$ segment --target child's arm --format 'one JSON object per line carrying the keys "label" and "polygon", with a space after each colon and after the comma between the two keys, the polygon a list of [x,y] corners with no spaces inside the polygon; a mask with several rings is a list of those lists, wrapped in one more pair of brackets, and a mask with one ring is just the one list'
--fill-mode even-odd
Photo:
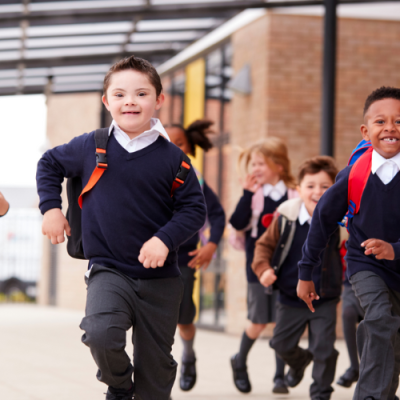
{"label": "child's arm", "polygon": [[303,247],[303,253],[302,260],[298,263],[299,271],[299,281],[297,289],[298,297],[305,301],[312,312],[315,312],[311,302],[319,298],[315,290],[314,284],[312,281],[312,275],[313,269],[319,265],[321,261],[321,254],[328,242],[330,236],[338,227],[338,223],[342,220],[348,209],[348,176],[351,168],[346,168],[338,174],[336,183],[326,191],[319,201],[313,214],[310,228],[307,239]]}
{"label": "child's arm", "polygon": [[270,264],[273,255],[280,237],[279,226],[279,221],[277,216],[275,216],[267,230],[263,234],[256,242],[252,267],[253,271],[257,276],[261,284],[266,287],[271,286],[276,281],[277,277],[273,269]]}
{"label": "child's arm", "polygon": [[[83,145],[88,135],[83,135],[75,138],[70,142],[61,146],[56,147],[46,152],[39,161],[38,164],[36,177],[37,181],[37,188],[40,200],[39,205],[40,210],[44,216],[42,227],[42,233],[48,237],[53,244],[64,243],[64,231],[70,236],[70,227],[61,210],[61,197],[62,183],[65,177],[72,177],[81,175],[84,157],[83,152]],[[93,145],[93,158],[95,149]]]}
{"label": "child's arm", "polygon": [[9,204],[1,192],[0,193],[0,216],[3,216],[8,212],[9,208]]}
{"label": "child's arm", "polygon": [[190,256],[194,256],[188,264],[189,267],[194,268],[202,268],[206,269],[210,263],[224,232],[225,224],[225,213],[219,200],[216,194],[215,194],[204,181],[203,192],[205,198],[207,209],[207,215],[210,226],[210,237],[208,241],[204,246],[189,253]]}
{"label": "child's arm", "polygon": [[163,266],[166,258],[169,252],[176,249],[201,229],[204,224],[206,217],[206,207],[202,191],[195,173],[192,167],[183,185],[176,189],[174,193],[174,203],[175,213],[169,222],[164,226],[148,241],[142,246],[139,257],[139,261],[147,268],[155,268]]}
{"label": "child's arm", "polygon": [[250,222],[252,215],[252,211],[251,207],[252,203],[252,198],[254,194],[260,186],[256,182],[255,178],[251,175],[247,175],[243,184],[243,194],[238,203],[234,212],[231,217],[229,221],[233,228],[237,230],[243,230],[247,228]]}

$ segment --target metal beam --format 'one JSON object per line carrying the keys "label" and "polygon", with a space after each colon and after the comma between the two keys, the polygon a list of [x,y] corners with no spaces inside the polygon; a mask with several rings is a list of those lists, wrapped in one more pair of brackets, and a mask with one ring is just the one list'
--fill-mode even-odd
{"label": "metal beam", "polygon": [[322,95],[321,131],[321,143],[320,150],[322,155],[334,156],[334,135],[335,101],[336,62],[337,26],[337,0],[325,0],[324,42],[323,55],[323,72]]}

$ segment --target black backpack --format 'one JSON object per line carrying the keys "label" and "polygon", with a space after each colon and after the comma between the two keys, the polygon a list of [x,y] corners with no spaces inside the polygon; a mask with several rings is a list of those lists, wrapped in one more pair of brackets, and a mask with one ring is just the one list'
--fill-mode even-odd
{"label": "black backpack", "polygon": [[[80,177],[71,178],[67,180],[67,188],[68,208],[66,213],[66,217],[71,228],[71,236],[67,236],[67,251],[70,256],[77,259],[86,259],[83,248],[82,241],[81,211],[83,195],[92,189],[106,170],[108,166],[106,151],[109,135],[109,128],[96,129],[94,136],[96,147],[96,166],[85,188],[83,188],[82,181]],[[191,167],[190,160],[182,151],[180,166],[173,183],[171,190],[171,198],[175,190],[182,185],[183,185]]]}

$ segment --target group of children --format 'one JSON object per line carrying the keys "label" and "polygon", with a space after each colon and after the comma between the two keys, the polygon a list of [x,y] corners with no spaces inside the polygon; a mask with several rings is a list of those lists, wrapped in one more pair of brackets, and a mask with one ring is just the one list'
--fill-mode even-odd
{"label": "group of children", "polygon": [[[61,211],[61,186],[64,178],[81,178],[83,186],[92,182],[82,193],[82,238],[84,254],[88,260],[86,312],[81,324],[83,343],[89,347],[98,368],[97,379],[108,385],[106,400],[169,400],[178,365],[170,354],[177,325],[183,344],[180,384],[181,390],[190,391],[196,383],[195,327],[193,323],[196,311],[192,298],[196,269],[208,267],[225,229],[225,214],[217,197],[191,165],[187,155],[195,155],[197,145],[206,151],[213,146],[207,135],[210,131],[211,121],[197,121],[187,128],[177,125],[164,127],[152,114],[161,108],[164,99],[160,77],[152,65],[143,59],[131,56],[114,64],[105,77],[103,102],[113,117],[106,142],[99,148],[94,132],[76,137],[68,143],[47,151],[38,163],[37,182],[44,233],[55,244],[64,242],[64,233],[71,236],[71,227]],[[243,182],[243,194],[230,220],[234,243],[241,242],[246,254],[246,272],[248,283],[248,325],[243,333],[238,353],[231,358],[234,384],[243,394],[252,391],[246,364],[249,351],[268,323],[276,323],[270,344],[277,354],[273,393],[288,393],[288,388],[299,384],[308,365],[313,362],[310,398],[323,400],[331,398],[338,354],[335,348],[336,307],[340,298],[343,281],[343,269],[340,251],[346,232],[339,225],[348,210],[348,183],[352,168],[348,167],[339,174],[333,158],[322,156],[308,159],[300,166],[297,180],[292,176],[287,148],[281,140],[271,137],[243,152],[241,160],[249,170]],[[347,264],[343,302],[344,330],[352,365],[337,382],[346,388],[359,379],[354,396],[356,400],[394,400],[400,369],[400,246],[397,232],[400,216],[395,203],[400,186],[400,89],[380,88],[367,98],[361,135],[372,144],[372,166],[366,177],[360,212],[348,217]],[[132,363],[125,351],[126,333],[131,327],[133,331],[134,354]],[[309,349],[302,349],[298,343],[307,326],[309,333]],[[210,238],[204,241],[203,228],[207,218],[210,228]],[[356,354],[355,327],[361,321],[356,336],[361,365]]]}

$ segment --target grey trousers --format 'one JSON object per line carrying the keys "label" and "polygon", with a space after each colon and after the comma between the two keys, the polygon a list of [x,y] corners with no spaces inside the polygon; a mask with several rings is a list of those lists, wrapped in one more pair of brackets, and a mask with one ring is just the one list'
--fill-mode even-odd
{"label": "grey trousers", "polygon": [[[277,302],[276,319],[276,325],[270,345],[287,364],[292,368],[297,370],[303,367],[309,351],[313,354],[313,361],[314,363],[312,372],[313,382],[310,388],[310,397],[314,400],[318,399],[325,400],[329,400],[333,389],[331,385],[334,379],[338,354],[337,350],[333,347],[336,337],[336,306],[339,300],[336,299],[331,301],[324,303],[315,308],[315,313],[312,313],[309,309],[292,307]],[[299,346],[299,341],[307,326],[309,330],[309,347],[308,351],[304,349]]]}
{"label": "grey trousers", "polygon": [[[132,384],[132,375],[134,372],[135,388],[135,399],[144,400],[168,400],[175,380],[177,365],[171,354],[178,319],[179,307],[183,291],[182,277],[163,279],[133,279],[113,269],[94,264],[88,280],[86,314],[79,327],[86,332],[82,336],[83,343],[88,346],[98,367],[97,379],[114,388],[129,389]],[[133,341],[134,347],[133,366],[125,350],[126,332],[133,326]]]}
{"label": "grey trousers", "polygon": [[353,396],[353,400],[363,400],[370,395],[377,400],[394,400],[399,381],[400,365],[400,293],[388,288],[384,281],[375,273],[368,271],[362,271],[353,275],[350,279],[353,289],[365,313],[364,319],[359,325],[357,332],[357,345],[360,358],[360,377]]}

